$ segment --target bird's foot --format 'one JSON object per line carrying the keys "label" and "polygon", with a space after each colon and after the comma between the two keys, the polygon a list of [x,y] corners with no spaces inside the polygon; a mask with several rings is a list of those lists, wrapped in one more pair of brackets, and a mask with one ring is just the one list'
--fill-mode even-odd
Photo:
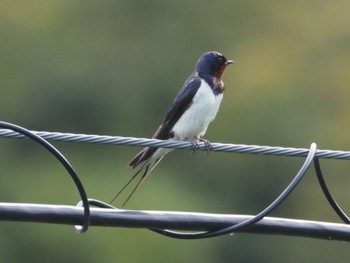
{"label": "bird's foot", "polygon": [[197,150],[199,149],[199,145],[197,139],[193,139],[195,140],[190,140],[190,141],[192,145],[193,151],[192,149],[192,153],[193,155],[196,151]]}
{"label": "bird's foot", "polygon": [[196,150],[200,149],[199,148],[199,146],[198,142],[203,142],[205,146],[206,152],[207,150],[207,156],[209,153],[209,151],[213,149],[212,145],[211,145],[210,141],[207,140],[203,138],[198,137],[200,138],[195,138],[195,139],[190,141],[192,145],[193,149],[192,154],[194,154]]}
{"label": "bird's foot", "polygon": [[210,141],[207,140],[203,138],[198,138],[199,143],[200,142],[203,142],[205,144],[205,148],[207,152],[207,156],[209,153],[209,151],[213,149],[213,147],[210,142]]}

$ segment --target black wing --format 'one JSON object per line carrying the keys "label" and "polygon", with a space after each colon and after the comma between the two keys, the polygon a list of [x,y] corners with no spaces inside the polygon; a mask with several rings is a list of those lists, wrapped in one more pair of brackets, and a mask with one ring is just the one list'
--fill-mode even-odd
{"label": "black wing", "polygon": [[[201,84],[201,79],[195,72],[187,79],[182,88],[175,98],[173,102],[168,110],[164,119],[162,123],[159,127],[155,133],[152,138],[157,139],[165,140],[170,138],[172,129],[175,124],[186,110],[191,104],[193,98],[199,88]],[[129,166],[134,168],[140,163],[144,161],[149,159],[158,148],[153,148],[147,147],[138,154],[130,161]]]}
{"label": "black wing", "polygon": [[191,104],[193,98],[199,88],[201,84],[201,78],[195,74],[192,74],[189,78],[184,84],[183,88],[180,91],[169,108],[164,119],[162,123],[152,138],[161,139],[169,139],[171,130],[175,124]]}

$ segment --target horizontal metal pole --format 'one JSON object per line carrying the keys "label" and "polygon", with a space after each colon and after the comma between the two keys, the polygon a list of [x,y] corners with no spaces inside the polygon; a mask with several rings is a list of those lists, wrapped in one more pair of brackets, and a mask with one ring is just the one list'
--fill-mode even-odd
{"label": "horizontal metal pole", "polygon": [[[117,227],[134,228],[153,228],[192,231],[204,231],[215,230],[233,225],[252,217],[247,215],[234,215],[184,212],[152,211],[125,210],[101,208],[91,208],[91,226]],[[253,225],[242,229],[238,232],[262,234],[271,234],[314,238],[331,240],[350,241],[350,225],[313,221],[267,217]],[[41,223],[76,225],[82,224],[83,218],[83,208],[79,207],[62,205],[46,205],[19,203],[0,203],[0,221],[32,222]]]}

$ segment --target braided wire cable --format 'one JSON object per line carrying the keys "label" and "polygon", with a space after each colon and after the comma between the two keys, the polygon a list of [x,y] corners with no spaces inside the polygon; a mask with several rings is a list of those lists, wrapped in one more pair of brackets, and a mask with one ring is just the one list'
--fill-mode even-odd
{"label": "braided wire cable", "polygon": [[[116,136],[79,134],[55,132],[39,131],[30,131],[48,140],[71,142],[107,144],[119,145],[140,146],[158,147],[180,149],[193,149],[193,143],[186,141],[178,141],[164,140],[140,138]],[[211,143],[212,151],[225,152],[247,153],[252,154],[287,156],[291,156],[306,157],[310,149],[302,148],[280,147],[237,144]],[[320,150],[319,148],[316,152],[315,157],[319,158],[338,159],[343,159],[350,160],[350,151]],[[11,130],[5,129],[0,129],[0,137],[9,138],[21,138],[25,136]],[[199,143],[198,150],[207,150],[205,143]]]}
{"label": "braided wire cable", "polygon": [[[140,218],[137,222],[137,227],[146,222],[147,228],[157,233],[170,237],[184,239],[195,239],[212,237],[238,231],[248,231],[262,223],[267,215],[280,205],[287,196],[291,193],[301,180],[310,166],[311,162],[314,163],[317,176],[322,189],[328,201],[336,213],[345,223],[349,224],[349,217],[334,199],[327,186],[323,176],[318,158],[350,159],[350,152],[325,150],[318,150],[314,142],[309,149],[235,144],[212,143],[210,149],[214,151],[289,156],[307,157],[305,162],[295,177],[284,191],[267,207],[256,215],[244,218],[231,224],[201,229],[191,228],[184,232],[178,232],[170,229],[182,229],[177,227],[179,222],[178,213],[172,218],[166,218],[170,223],[170,227],[159,226],[159,217],[150,219]],[[66,165],[78,187],[80,192],[83,192],[82,199],[77,206],[84,209],[83,216],[79,212],[74,220],[76,230],[81,233],[86,231],[93,222],[89,205],[105,208],[109,211],[103,225],[110,225],[111,215],[124,214],[117,220],[118,224],[124,220],[130,223],[130,213],[124,218],[125,210],[118,209],[98,200],[88,199],[79,178],[61,153],[44,140],[50,140],[76,142],[111,144],[121,145],[159,147],[183,149],[193,149],[193,143],[181,141],[162,140],[126,137],[51,132],[37,131],[30,131],[18,126],[8,123],[0,122],[0,126],[6,129],[0,129],[0,137],[9,138],[22,138],[29,137],[42,144],[58,157],[61,162]],[[37,203],[33,208],[18,209],[20,204],[12,204],[10,212],[8,204],[0,203],[0,220],[24,221],[28,220],[35,222],[63,223],[62,218],[70,218],[70,224],[73,217],[72,208],[62,217],[56,210],[51,216],[48,205],[39,211],[31,212],[38,207]],[[315,230],[322,235],[310,234],[311,228],[307,222],[303,222],[302,232],[301,236],[322,238],[331,237],[339,240],[350,241],[350,232],[349,227],[343,227],[339,232],[341,236],[337,236],[338,226],[328,231],[323,231],[327,227],[324,222]],[[288,222],[287,231],[294,235],[299,235],[292,225]],[[197,149],[208,150],[208,144],[200,143]],[[278,228],[275,233],[283,233],[282,229],[271,224],[268,228]],[[159,216],[170,212],[157,212]],[[84,226],[76,225],[80,223],[83,218]],[[188,223],[188,215],[186,215],[186,226]],[[204,223],[209,219],[202,219]],[[36,218],[39,212],[41,217]],[[102,215],[96,221],[100,221]],[[62,210],[62,205],[58,209]],[[201,232],[191,232],[197,230]]]}

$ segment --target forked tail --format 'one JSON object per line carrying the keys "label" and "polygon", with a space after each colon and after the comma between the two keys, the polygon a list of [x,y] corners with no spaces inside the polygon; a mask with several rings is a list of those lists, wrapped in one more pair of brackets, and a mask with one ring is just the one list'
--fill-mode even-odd
{"label": "forked tail", "polygon": [[127,203],[132,196],[141,184],[155,167],[161,160],[163,157],[163,156],[159,158],[158,159],[145,162],[137,171],[132,177],[123,187],[115,196],[111,201],[111,203],[120,195],[135,178],[142,172],[142,174],[141,178],[138,182],[122,205],[123,206]]}

